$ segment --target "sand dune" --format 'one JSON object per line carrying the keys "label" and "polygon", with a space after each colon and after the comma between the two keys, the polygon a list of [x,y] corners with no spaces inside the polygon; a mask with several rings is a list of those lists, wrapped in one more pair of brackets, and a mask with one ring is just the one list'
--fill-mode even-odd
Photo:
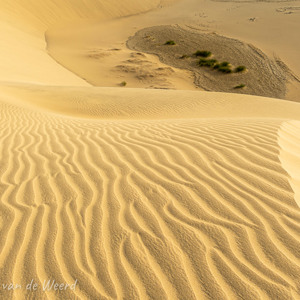
{"label": "sand dune", "polygon": [[16,81],[60,85],[88,85],[85,81],[79,78],[72,73],[67,71],[58,64],[53,61],[46,51],[45,32],[50,28],[58,26],[64,27],[71,22],[81,22],[87,19],[96,19],[105,20],[113,17],[117,17],[140,13],[155,8],[161,2],[148,0],[138,1],[107,1],[99,0],[77,1],[76,4],[71,0],[62,1],[58,0],[35,1],[16,1],[2,0],[0,4],[0,32],[2,37],[2,41],[0,45],[0,66],[1,70],[0,77],[0,81]]}
{"label": "sand dune", "polygon": [[[116,74],[122,79],[122,69],[112,71],[105,54],[116,46],[109,30],[102,44],[92,40],[98,26],[104,26],[101,20],[136,14],[160,7],[148,14],[110,21],[125,24],[119,37],[127,35],[132,19],[144,18],[145,22],[138,23],[136,30],[152,23],[147,18],[154,15],[161,21],[165,11],[186,13],[200,4],[190,0],[179,2],[167,8],[172,1],[70,1],[0,1],[0,31],[4,42],[0,46],[0,299],[221,299],[300,299],[300,178],[299,169],[300,103],[256,96],[181,90],[142,89],[150,83],[132,88],[90,86],[93,80],[97,82],[107,74]],[[166,86],[181,89],[190,84],[185,80],[188,74],[174,68],[173,72],[155,58],[145,54],[144,59],[160,70],[160,75],[149,68],[149,72],[157,77],[154,86],[161,78]],[[122,38],[114,36],[122,44],[114,63],[128,65],[128,59],[135,59]],[[42,288],[48,280],[64,285],[61,291]],[[95,68],[84,67],[84,61],[96,59]],[[38,284],[36,291],[25,287],[31,282]],[[67,41],[77,49],[68,53]],[[103,56],[105,68],[102,74],[98,69],[101,64]],[[81,49],[85,37],[88,48]],[[75,32],[83,23],[82,32]],[[59,34],[59,29],[65,26],[65,30]],[[106,82],[113,84],[111,76]],[[13,283],[16,289],[8,288]]]}
{"label": "sand dune", "polygon": [[[280,162],[284,157],[280,151],[281,132],[286,125],[285,119],[256,117],[249,118],[219,117],[218,108],[210,107],[210,118],[179,119],[175,106],[172,119],[169,106],[169,119],[153,121],[154,113],[149,117],[144,105],[144,115],[138,109],[138,113],[144,120],[116,120],[123,112],[116,112],[108,105],[114,116],[105,121],[64,117],[61,111],[43,112],[8,98],[1,102],[1,261],[2,269],[0,282],[17,282],[23,285],[33,279],[41,285],[48,278],[71,283],[78,280],[76,291],[52,292],[35,291],[35,297],[62,299],[77,297],[84,299],[204,299],[258,299],[262,298],[283,299],[299,297],[299,228],[300,212],[294,198],[294,193],[289,183],[289,175]],[[298,105],[286,102],[286,115],[300,117]],[[1,297],[21,299],[25,291],[19,290],[14,293],[1,290]],[[209,108],[201,98],[198,109],[201,116],[200,105],[205,111]],[[293,143],[293,138],[288,136],[284,143]],[[155,112],[160,116],[161,110],[158,105]],[[252,97],[245,96],[253,107]],[[207,101],[214,99],[213,95],[207,95]],[[274,100],[280,109],[282,102]],[[131,102],[132,113],[136,109]],[[131,95],[139,96],[134,90]],[[186,99],[178,95],[178,100]]]}

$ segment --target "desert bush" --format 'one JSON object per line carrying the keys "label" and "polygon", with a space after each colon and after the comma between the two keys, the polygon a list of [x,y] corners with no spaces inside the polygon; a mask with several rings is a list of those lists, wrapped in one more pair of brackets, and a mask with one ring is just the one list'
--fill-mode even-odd
{"label": "desert bush", "polygon": [[234,89],[240,89],[245,87],[247,85],[243,84],[241,84],[236,86],[235,85]]}
{"label": "desert bush", "polygon": [[219,65],[218,71],[224,73],[232,73],[232,69],[228,66],[222,66],[224,67],[220,66]]}
{"label": "desert bush", "polygon": [[175,41],[171,40],[169,40],[165,42],[165,45],[175,45],[176,44]]}
{"label": "desert bush", "polygon": [[198,66],[214,67],[214,65],[218,63],[216,59],[207,59],[201,58],[198,63],[200,65]]}
{"label": "desert bush", "polygon": [[220,62],[220,67],[229,67],[230,65],[230,63],[226,61],[225,61],[221,63]]}
{"label": "desert bush", "polygon": [[208,57],[209,57],[213,54],[209,51],[203,50],[199,50],[195,52],[194,55],[198,57],[198,56],[207,58]]}
{"label": "desert bush", "polygon": [[126,81],[122,81],[120,84],[120,86],[126,86],[127,84],[127,82]]}
{"label": "desert bush", "polygon": [[239,66],[235,68],[235,72],[244,72],[246,69],[246,67],[244,66]]}

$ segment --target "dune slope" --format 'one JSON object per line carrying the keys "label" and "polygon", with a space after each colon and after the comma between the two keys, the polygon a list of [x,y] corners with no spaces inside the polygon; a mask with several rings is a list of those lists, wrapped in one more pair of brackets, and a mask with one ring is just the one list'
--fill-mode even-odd
{"label": "dune slope", "polygon": [[0,5],[0,32],[2,39],[0,46],[0,81],[12,81],[59,85],[72,85],[89,86],[86,82],[65,69],[55,62],[47,53],[46,48],[45,33],[48,29],[59,25],[63,27],[71,22],[80,22],[87,19],[95,19],[102,20],[110,18],[136,14],[152,9],[158,6],[161,1],[157,0],[131,1],[127,0],[120,2],[115,0],[111,1],[97,0],[78,1],[68,0],[23,1],[19,0],[13,1],[5,0],[1,0]]}
{"label": "dune slope", "polygon": [[[145,113],[138,112],[142,120],[115,120],[121,113],[107,106],[112,116],[106,120],[66,117],[56,111],[46,112],[7,96],[3,98],[1,108],[1,236],[1,282],[15,282],[24,285],[32,279],[41,286],[34,294],[37,298],[62,299],[77,297],[83,299],[214,299],[286,299],[299,297],[299,231],[300,211],[295,201],[288,174],[281,164],[277,133],[285,119],[256,117],[248,118],[218,117],[218,111],[210,107],[211,118],[187,118],[191,112],[180,119],[155,120],[154,113],[149,119],[146,106],[140,101]],[[75,291],[67,290],[58,294],[53,291],[42,292],[43,281],[49,278],[69,283],[79,280]],[[0,290],[1,296],[7,298],[22,298],[27,293],[23,290],[11,292]],[[297,114],[294,103],[286,102],[286,114]],[[158,103],[155,112],[160,116],[160,107]],[[133,113],[136,108],[131,104]],[[29,298],[33,292],[27,292]]]}

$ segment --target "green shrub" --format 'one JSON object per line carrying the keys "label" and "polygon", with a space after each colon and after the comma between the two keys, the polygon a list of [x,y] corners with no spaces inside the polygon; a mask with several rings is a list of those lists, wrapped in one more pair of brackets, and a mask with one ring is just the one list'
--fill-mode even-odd
{"label": "green shrub", "polygon": [[126,86],[127,84],[127,82],[126,81],[122,81],[120,84],[120,86]]}
{"label": "green shrub", "polygon": [[246,69],[246,67],[244,66],[239,66],[235,68],[235,72],[244,72]]}
{"label": "green shrub", "polygon": [[219,71],[223,73],[232,73],[232,69],[230,67],[226,66],[225,67],[219,66],[218,71]]}
{"label": "green shrub", "polygon": [[221,65],[219,66],[224,67],[229,67],[230,65],[230,63],[226,61],[219,64]]}
{"label": "green shrub", "polygon": [[241,84],[236,86],[235,85],[234,89],[240,89],[245,87],[247,85],[243,84]]}
{"label": "green shrub", "polygon": [[169,40],[165,42],[165,45],[175,45],[176,44],[175,41],[171,40]]}
{"label": "green shrub", "polygon": [[198,56],[208,58],[206,57],[210,57],[212,53],[210,51],[202,50],[201,51],[199,50],[195,52],[194,55],[198,57]]}
{"label": "green shrub", "polygon": [[216,59],[207,59],[201,58],[198,63],[199,63],[199,66],[214,67],[215,64],[218,63]]}

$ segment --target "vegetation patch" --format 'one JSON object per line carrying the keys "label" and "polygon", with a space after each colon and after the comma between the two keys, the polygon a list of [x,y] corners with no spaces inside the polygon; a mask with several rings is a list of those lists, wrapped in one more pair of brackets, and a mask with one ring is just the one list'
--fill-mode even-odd
{"label": "vegetation patch", "polygon": [[201,58],[198,63],[199,65],[200,66],[209,67],[219,71],[219,72],[226,73],[231,73],[233,72],[231,68],[230,63],[225,61],[226,62],[217,63],[219,62],[215,59],[209,59]]}
{"label": "vegetation patch", "polygon": [[229,67],[230,65],[230,63],[226,61],[225,61],[221,63],[220,62],[220,67]]}
{"label": "vegetation patch", "polygon": [[165,45],[176,45],[175,41],[171,40],[169,40],[165,42]]}
{"label": "vegetation patch", "polygon": [[199,50],[195,52],[194,55],[198,57],[204,57],[206,58],[211,56],[213,54],[209,51],[203,50]]}
{"label": "vegetation patch", "polygon": [[[157,55],[162,63],[181,69],[191,71],[194,84],[204,90],[223,92],[231,92],[256,95],[275,98],[284,98],[287,90],[286,85],[287,81],[291,76],[288,70],[282,67],[279,61],[270,58],[254,46],[235,39],[230,38],[213,33],[201,33],[200,31],[186,30],[181,26],[156,26],[142,29],[129,39],[127,44],[130,49]],[[171,40],[176,42],[176,46],[166,46],[165,44],[172,44]],[[148,35],[154,39],[144,39]]]}
{"label": "vegetation patch", "polygon": [[214,67],[214,65],[218,63],[216,59],[209,59],[201,58],[198,63],[200,67],[201,66],[210,67]]}
{"label": "vegetation patch", "polygon": [[234,89],[241,89],[245,87],[247,85],[243,84],[241,84],[236,86],[235,85]]}
{"label": "vegetation patch", "polygon": [[232,68],[231,70],[230,66],[219,66],[218,71],[224,73],[228,73],[226,74],[232,73]]}
{"label": "vegetation patch", "polygon": [[244,66],[239,66],[235,68],[235,72],[238,73],[238,72],[242,72],[246,71],[246,67]]}
{"label": "vegetation patch", "polygon": [[126,81],[122,81],[120,84],[120,86],[124,86],[123,87],[127,85],[127,82]]}

